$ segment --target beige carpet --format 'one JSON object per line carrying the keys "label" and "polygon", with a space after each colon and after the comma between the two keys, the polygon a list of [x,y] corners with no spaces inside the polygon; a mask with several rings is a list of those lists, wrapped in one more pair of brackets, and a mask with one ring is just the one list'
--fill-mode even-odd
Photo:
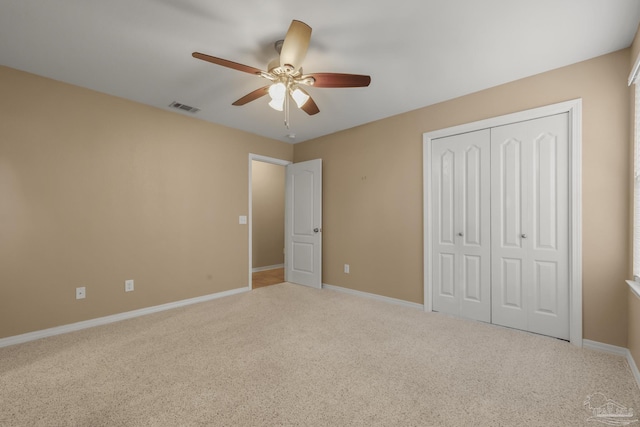
{"label": "beige carpet", "polygon": [[596,426],[605,424],[587,420],[590,414],[582,404],[587,397],[597,392],[640,413],[640,393],[624,358],[577,348],[559,340],[402,307],[327,290],[317,290],[284,283],[217,300],[100,327],[0,349],[0,426],[243,426],[298,425],[319,426]]}

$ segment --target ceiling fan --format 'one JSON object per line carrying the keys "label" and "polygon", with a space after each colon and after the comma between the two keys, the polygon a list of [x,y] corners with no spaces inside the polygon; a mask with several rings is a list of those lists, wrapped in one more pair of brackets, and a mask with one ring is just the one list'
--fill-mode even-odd
{"label": "ceiling fan", "polygon": [[317,114],[320,110],[309,94],[302,86],[311,86],[323,88],[336,88],[365,87],[369,85],[371,80],[370,76],[364,75],[333,73],[320,73],[304,74],[301,66],[308,49],[312,29],[305,23],[297,20],[293,20],[287,32],[284,40],[280,40],[275,43],[275,47],[280,56],[269,63],[267,71],[197,52],[192,53],[192,57],[233,69],[262,77],[270,81],[268,85],[255,90],[235,101],[232,105],[241,106],[269,94],[271,98],[269,105],[276,110],[285,112],[285,125],[289,129],[289,107],[291,98],[299,108],[310,115]]}

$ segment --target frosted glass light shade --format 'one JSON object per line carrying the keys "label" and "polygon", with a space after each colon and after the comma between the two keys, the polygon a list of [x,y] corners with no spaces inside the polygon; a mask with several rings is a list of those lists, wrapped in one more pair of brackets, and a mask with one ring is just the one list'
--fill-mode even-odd
{"label": "frosted glass light shade", "polygon": [[274,84],[270,86],[268,91],[270,96],[273,100],[283,100],[286,92],[286,87],[283,83],[279,82]]}
{"label": "frosted glass light shade", "polygon": [[298,108],[302,108],[303,105],[308,101],[309,97],[307,94],[298,88],[296,88],[291,94],[292,97],[296,103],[298,107]]}
{"label": "frosted glass light shade", "polygon": [[272,99],[269,103],[268,105],[272,108],[278,111],[283,111],[284,99],[284,98],[280,99]]}
{"label": "frosted glass light shade", "polygon": [[269,104],[269,106],[278,111],[283,111],[284,99],[286,95],[286,87],[283,83],[279,82],[274,84],[270,86],[268,92],[272,100]]}

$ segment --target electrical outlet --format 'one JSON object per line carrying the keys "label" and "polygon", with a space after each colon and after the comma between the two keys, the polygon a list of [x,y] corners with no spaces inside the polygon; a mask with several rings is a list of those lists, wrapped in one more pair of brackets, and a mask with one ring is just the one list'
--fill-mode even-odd
{"label": "electrical outlet", "polygon": [[125,281],[125,292],[129,292],[134,291],[134,280],[132,279],[130,279]]}
{"label": "electrical outlet", "polygon": [[86,296],[86,287],[77,287],[76,290],[76,299],[84,299]]}
{"label": "electrical outlet", "polygon": [[344,272],[345,274],[349,274],[350,272],[350,265],[348,264],[344,264]]}

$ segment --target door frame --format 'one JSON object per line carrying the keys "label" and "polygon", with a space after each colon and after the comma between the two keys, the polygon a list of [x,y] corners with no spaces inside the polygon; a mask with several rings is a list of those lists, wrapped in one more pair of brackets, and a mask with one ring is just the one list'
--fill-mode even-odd
{"label": "door frame", "polygon": [[509,114],[429,132],[423,133],[423,248],[424,310],[428,312],[433,311],[431,264],[432,217],[431,212],[432,201],[431,182],[431,150],[432,140],[453,135],[564,113],[568,113],[569,145],[568,149],[569,207],[569,301],[570,343],[582,348],[582,196],[582,98],[572,100]]}
{"label": "door frame", "polygon": [[[252,266],[252,234],[253,229],[252,210],[252,161],[259,161],[285,167],[294,162],[286,160],[250,153],[249,152],[248,161],[248,285],[249,289],[252,289],[252,275],[253,271]],[[285,266],[286,264],[286,252],[285,255]],[[282,191],[285,191],[284,187]],[[286,192],[285,197],[286,199]]]}

